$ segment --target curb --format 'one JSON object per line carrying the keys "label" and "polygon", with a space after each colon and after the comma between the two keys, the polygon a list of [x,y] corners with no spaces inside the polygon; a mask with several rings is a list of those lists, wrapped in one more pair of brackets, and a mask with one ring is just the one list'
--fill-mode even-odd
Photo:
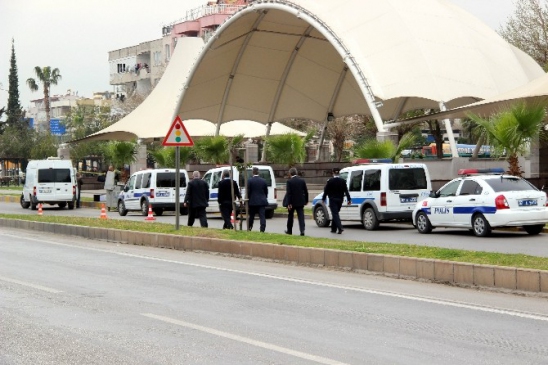
{"label": "curb", "polygon": [[324,267],[356,272],[378,274],[396,278],[427,281],[458,286],[474,287],[522,293],[541,294],[548,294],[548,271],[486,265],[480,265],[448,261],[363,253],[337,250],[312,248],[274,244],[227,240],[208,238],[131,231],[20,220],[0,218],[0,226],[12,228],[39,231],[126,244],[181,250],[214,252],[239,257],[264,259],[280,262],[316,267]]}

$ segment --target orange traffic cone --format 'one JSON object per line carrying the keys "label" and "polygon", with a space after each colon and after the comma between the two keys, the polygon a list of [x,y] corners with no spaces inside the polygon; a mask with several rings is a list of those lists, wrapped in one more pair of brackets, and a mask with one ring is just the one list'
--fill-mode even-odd
{"label": "orange traffic cone", "polygon": [[147,221],[154,221],[156,219],[153,215],[151,206],[149,206],[148,211],[148,216],[144,219]]}
{"label": "orange traffic cone", "polygon": [[108,219],[106,212],[105,205],[103,202],[101,210],[100,219]]}
{"label": "orange traffic cone", "polygon": [[43,215],[42,204],[43,203],[39,203],[38,206],[38,215],[41,216]]}

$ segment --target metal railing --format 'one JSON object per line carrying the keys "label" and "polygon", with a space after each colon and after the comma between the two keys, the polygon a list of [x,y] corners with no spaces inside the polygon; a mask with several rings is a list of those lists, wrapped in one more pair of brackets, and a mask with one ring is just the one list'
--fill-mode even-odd
{"label": "metal railing", "polygon": [[233,14],[247,5],[240,5],[221,4],[217,5],[206,5],[196,8],[187,11],[184,17],[181,18],[166,25],[162,27],[162,33],[164,36],[170,34],[172,29],[175,24],[196,20],[206,16],[214,15],[219,14]]}

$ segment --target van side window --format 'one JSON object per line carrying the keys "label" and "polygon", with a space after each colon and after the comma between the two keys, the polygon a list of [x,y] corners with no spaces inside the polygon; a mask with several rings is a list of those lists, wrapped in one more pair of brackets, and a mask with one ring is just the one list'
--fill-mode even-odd
{"label": "van side window", "polygon": [[342,179],[346,181],[348,181],[348,172],[341,172],[339,176]]}
{"label": "van side window", "polygon": [[366,170],[364,175],[363,186],[363,191],[378,191],[380,190],[381,182],[381,171],[382,170],[379,169],[375,170]]}
{"label": "van side window", "polygon": [[211,185],[213,189],[219,188],[218,187],[219,183],[221,179],[222,173],[222,171],[217,171],[219,172],[214,172],[212,175],[212,185]]}
{"label": "van side window", "polygon": [[145,173],[147,174],[143,174],[142,183],[142,188],[150,188],[150,180],[151,174],[149,173]]}
{"label": "van side window", "polygon": [[358,171],[352,171],[350,175],[350,182],[349,191],[361,191],[363,173],[362,169]]}
{"label": "van side window", "polygon": [[134,174],[130,179],[128,183],[127,184],[127,185],[129,189],[130,190],[134,190],[135,186],[136,177]]}
{"label": "van side window", "polygon": [[186,178],[185,174],[181,173],[180,174],[180,185],[179,183],[180,188],[186,187],[187,185]]}
{"label": "van side window", "polygon": [[427,189],[427,181],[425,171],[424,169],[419,167],[420,168],[393,168],[389,169],[389,190],[408,190]]}
{"label": "van side window", "polygon": [[211,173],[207,173],[203,176],[202,180],[203,180],[209,185],[207,186],[211,186],[210,183],[211,177]]}
{"label": "van side window", "polygon": [[137,177],[135,185],[137,189],[141,188],[142,176],[142,174],[138,174],[140,175],[137,175]]}

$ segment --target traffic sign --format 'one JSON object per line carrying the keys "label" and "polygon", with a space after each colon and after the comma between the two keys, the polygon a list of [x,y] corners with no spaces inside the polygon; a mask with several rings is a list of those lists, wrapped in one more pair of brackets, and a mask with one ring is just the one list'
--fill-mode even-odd
{"label": "traffic sign", "polygon": [[163,142],[163,146],[193,146],[194,142],[188,133],[182,121],[178,115],[173,122]]}

